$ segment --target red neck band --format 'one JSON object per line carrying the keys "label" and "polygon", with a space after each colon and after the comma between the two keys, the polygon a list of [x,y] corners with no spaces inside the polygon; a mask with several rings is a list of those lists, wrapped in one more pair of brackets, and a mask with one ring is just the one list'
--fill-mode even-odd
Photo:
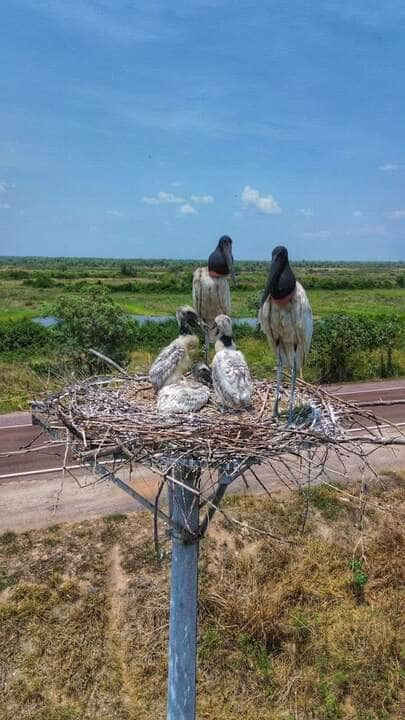
{"label": "red neck band", "polygon": [[209,270],[209,276],[213,278],[227,277],[228,276],[220,273],[218,273],[212,270]]}
{"label": "red neck band", "polygon": [[278,305],[285,305],[289,302],[290,302],[295,292],[295,287],[294,290],[286,296],[282,298],[277,299],[271,296],[271,301]]}

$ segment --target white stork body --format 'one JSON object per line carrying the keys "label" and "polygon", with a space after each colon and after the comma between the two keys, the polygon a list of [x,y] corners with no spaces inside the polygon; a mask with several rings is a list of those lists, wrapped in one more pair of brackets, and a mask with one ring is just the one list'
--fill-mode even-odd
{"label": "white stork body", "polygon": [[197,350],[199,342],[197,337],[193,335],[180,335],[161,351],[150,368],[149,373],[149,379],[156,390],[160,390],[163,386],[172,384],[178,382],[191,367],[192,363],[192,354]]}
{"label": "white stork body", "polygon": [[216,353],[211,366],[213,387],[219,405],[222,409],[241,410],[249,408],[251,404],[253,386],[250,372],[243,354],[235,348],[231,335],[232,329],[230,318],[221,314],[215,321],[215,327],[217,339],[215,346]]}
{"label": "white stork body", "polygon": [[282,373],[282,369],[286,367],[290,368],[292,377],[289,410],[289,423],[292,423],[296,380],[297,372],[302,369],[311,344],[313,329],[313,321],[311,308],[305,291],[301,284],[295,280],[295,276],[289,264],[287,249],[283,246],[277,246],[272,253],[272,260],[267,285],[264,291],[259,312],[259,323],[267,338],[269,344],[276,354],[277,362],[277,379],[274,410],[274,415],[278,418],[278,411]]}
{"label": "white stork body", "polygon": [[293,369],[295,364],[296,372],[300,371],[304,365],[306,357],[310,349],[313,330],[313,321],[311,308],[305,291],[300,283],[296,282],[295,290],[290,300],[283,304],[275,302],[269,295],[259,311],[259,322],[262,330],[265,334],[269,344],[276,356],[281,362],[281,367]]}
{"label": "white stork body", "polygon": [[184,379],[177,383],[167,385],[159,391],[157,399],[157,412],[160,414],[166,414],[179,413],[184,414],[197,412],[208,403],[210,392],[209,388],[202,384],[188,381]]}
{"label": "white stork body", "polygon": [[196,269],[193,275],[193,287],[192,291],[193,299],[193,305],[198,315],[204,322],[207,326],[207,337],[210,343],[215,341],[214,322],[216,317],[221,314],[230,315],[231,309],[231,294],[227,276],[221,276],[215,277],[211,275],[208,267],[201,267]]}

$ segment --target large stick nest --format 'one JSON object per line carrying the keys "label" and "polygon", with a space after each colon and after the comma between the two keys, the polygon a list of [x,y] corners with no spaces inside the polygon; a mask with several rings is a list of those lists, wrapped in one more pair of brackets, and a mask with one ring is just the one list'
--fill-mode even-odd
{"label": "large stick nest", "polygon": [[84,463],[119,454],[134,462],[157,468],[172,458],[189,455],[197,458],[207,467],[213,468],[230,461],[249,466],[254,463],[272,463],[287,453],[299,458],[310,451],[325,450],[321,464],[325,465],[327,455],[331,451],[340,458],[354,453],[365,460],[377,445],[405,444],[405,436],[397,429],[394,437],[384,438],[379,426],[387,423],[372,412],[328,394],[323,389],[298,380],[294,418],[294,425],[288,426],[286,412],[276,421],[273,416],[274,382],[254,380],[253,409],[242,413],[221,413],[212,399],[202,411],[195,414],[158,415],[156,411],[156,398],[147,377],[136,375],[132,377],[91,378],[67,387],[60,393],[36,404],[35,411],[45,417],[48,426],[63,427],[69,431],[72,449]]}

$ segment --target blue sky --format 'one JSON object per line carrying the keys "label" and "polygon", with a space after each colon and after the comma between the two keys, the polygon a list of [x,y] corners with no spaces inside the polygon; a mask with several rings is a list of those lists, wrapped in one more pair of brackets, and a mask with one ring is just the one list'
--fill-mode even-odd
{"label": "blue sky", "polygon": [[318,1],[259,2],[240,0],[185,0],[137,2],[130,0],[2,0],[0,34],[0,254],[141,257],[205,257],[221,234],[232,235],[236,258],[268,259],[274,245],[284,243],[294,259],[405,259],[405,5],[401,2]]}

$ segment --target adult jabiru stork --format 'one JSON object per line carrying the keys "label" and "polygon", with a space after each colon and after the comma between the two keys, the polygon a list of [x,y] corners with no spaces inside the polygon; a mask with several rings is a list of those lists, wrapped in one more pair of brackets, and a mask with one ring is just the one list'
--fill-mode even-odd
{"label": "adult jabiru stork", "polygon": [[289,423],[292,423],[297,372],[301,370],[310,349],[313,330],[313,318],[310,304],[304,289],[301,284],[297,282],[289,263],[288,252],[284,246],[278,246],[273,249],[271,266],[269,272],[267,284],[262,296],[258,319],[262,330],[265,334],[270,346],[276,354],[277,362],[277,379],[274,409],[274,416],[278,417],[279,410],[280,390],[283,367],[291,368],[291,386],[289,408]]}
{"label": "adult jabiru stork", "polygon": [[221,314],[230,315],[231,307],[231,296],[228,279],[230,274],[235,281],[232,250],[232,239],[225,235],[219,239],[216,249],[210,254],[207,267],[201,267],[196,269],[193,275],[193,286],[192,290],[194,307],[199,317],[203,321],[205,328],[205,350],[207,359],[209,344],[215,342],[215,335],[214,322],[216,317]]}

